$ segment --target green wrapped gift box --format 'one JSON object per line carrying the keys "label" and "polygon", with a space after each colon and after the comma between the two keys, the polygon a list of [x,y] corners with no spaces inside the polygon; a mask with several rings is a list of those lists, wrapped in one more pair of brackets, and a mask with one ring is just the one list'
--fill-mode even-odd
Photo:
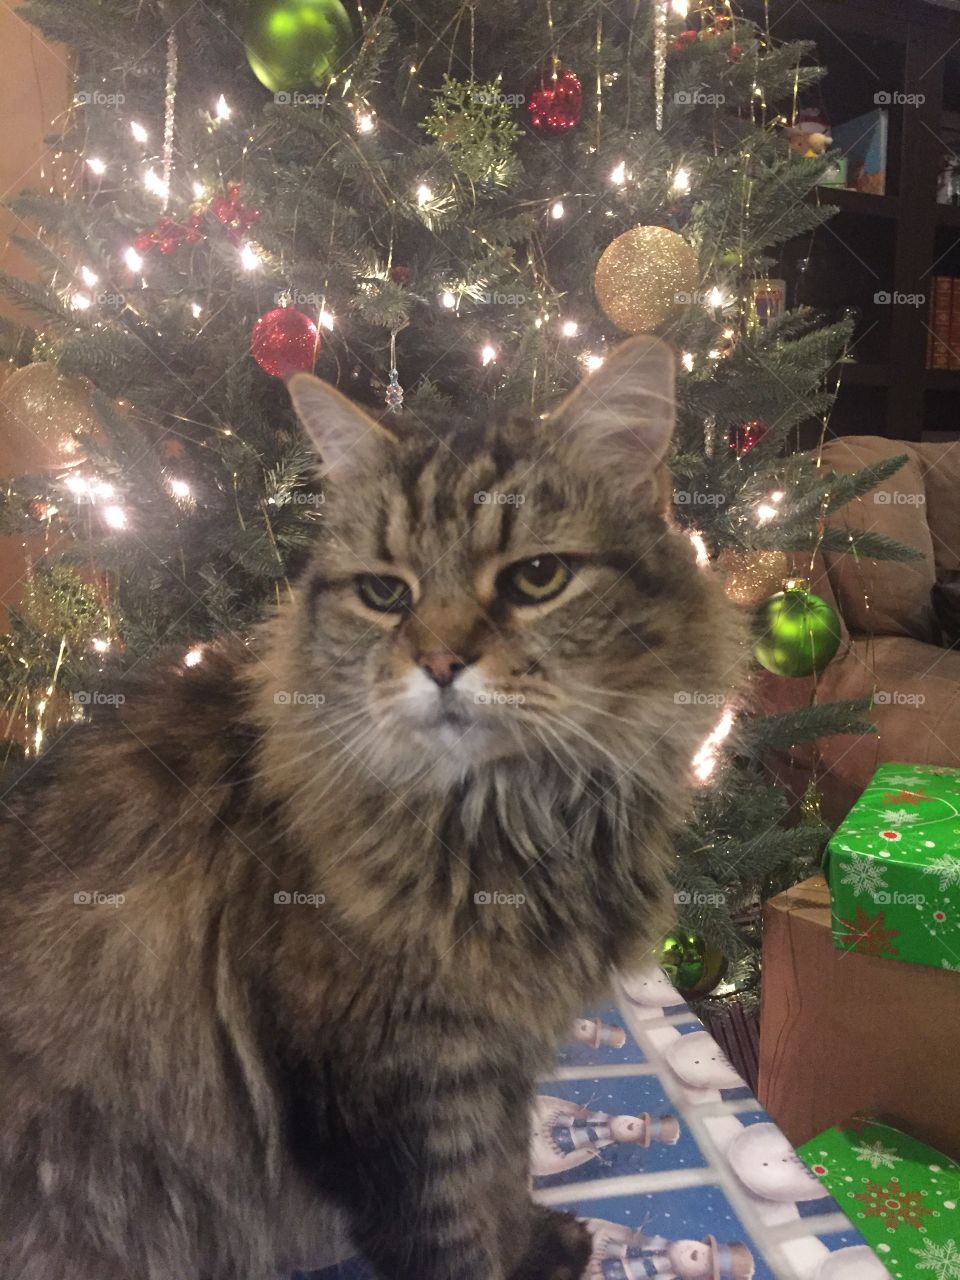
{"label": "green wrapped gift box", "polygon": [[895,1280],[960,1280],[960,1165],[928,1146],[884,1124],[857,1117],[841,1128],[830,1129],[797,1148],[799,1155],[815,1175],[821,1179]]}
{"label": "green wrapped gift box", "polygon": [[960,770],[895,764],[880,765],[867,788],[829,842],[823,868],[830,885],[833,943],[837,949],[960,971]]}

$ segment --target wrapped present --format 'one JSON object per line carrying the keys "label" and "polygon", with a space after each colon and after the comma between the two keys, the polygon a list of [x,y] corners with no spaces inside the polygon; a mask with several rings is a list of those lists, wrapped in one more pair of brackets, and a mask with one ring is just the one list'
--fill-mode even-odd
{"label": "wrapped present", "polygon": [[960,770],[886,763],[878,768],[871,782],[828,844],[824,867],[830,885],[834,946],[840,950],[960,971]]}
{"label": "wrapped present", "polygon": [[960,1280],[960,1165],[925,1144],[883,1123],[857,1116],[843,1126],[826,1131],[798,1148],[798,1153],[837,1200],[895,1280]]}

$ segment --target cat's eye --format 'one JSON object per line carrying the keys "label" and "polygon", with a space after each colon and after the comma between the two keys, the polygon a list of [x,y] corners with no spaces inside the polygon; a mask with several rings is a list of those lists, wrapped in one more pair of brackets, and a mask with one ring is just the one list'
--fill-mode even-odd
{"label": "cat's eye", "polygon": [[499,573],[496,584],[498,592],[508,602],[519,605],[532,605],[552,600],[564,590],[572,579],[573,572],[566,562],[553,555],[544,555],[514,563]]}
{"label": "cat's eye", "polygon": [[411,590],[406,581],[399,577],[389,575],[361,574],[355,578],[356,591],[361,601],[371,609],[382,612],[397,612],[409,606],[412,598]]}

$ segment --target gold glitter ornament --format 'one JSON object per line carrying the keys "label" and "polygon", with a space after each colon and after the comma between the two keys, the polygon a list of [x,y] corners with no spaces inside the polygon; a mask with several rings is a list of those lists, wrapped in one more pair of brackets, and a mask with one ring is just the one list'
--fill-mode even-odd
{"label": "gold glitter ornament", "polygon": [[52,364],[37,362],[15,370],[0,384],[0,476],[13,476],[53,469],[62,469],[83,461],[83,451],[76,434],[96,432],[100,425],[91,397],[93,386],[88,380],[61,375]]}
{"label": "gold glitter ornament", "polygon": [[680,235],[667,228],[656,226],[638,226],[622,234],[609,244],[600,257],[594,276],[595,293],[600,307],[609,320],[624,332],[632,334],[654,331],[669,320],[679,308],[691,301],[698,279],[698,263],[695,251]]}
{"label": "gold glitter ornament", "polygon": [[790,575],[790,563],[785,552],[777,550],[743,551],[725,549],[717,556],[716,567],[724,578],[724,589],[728,598],[741,605],[754,606],[783,589],[784,582]]}

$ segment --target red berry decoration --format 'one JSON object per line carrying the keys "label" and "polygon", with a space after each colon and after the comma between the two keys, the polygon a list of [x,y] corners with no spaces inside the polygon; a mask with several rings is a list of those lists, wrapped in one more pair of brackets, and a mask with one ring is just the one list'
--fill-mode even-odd
{"label": "red berry decoration", "polygon": [[261,218],[261,210],[247,208],[240,201],[240,185],[234,184],[229,187],[226,195],[217,196],[210,204],[210,211],[227,230],[227,236],[233,243],[238,244],[248,229]]}
{"label": "red berry decoration", "polygon": [[681,52],[690,47],[697,39],[697,31],[692,29],[687,29],[681,33],[674,41],[672,47],[674,51]]}
{"label": "red berry decoration", "polygon": [[309,371],[313,368],[320,344],[317,326],[306,314],[292,307],[280,307],[265,313],[254,325],[251,337],[251,354],[261,368],[275,377],[284,378],[297,371]]}
{"label": "red berry decoration", "polygon": [[401,264],[391,266],[390,273],[390,279],[395,283],[402,287],[409,285],[411,278],[411,271],[409,267]]}
{"label": "red berry decoration", "polygon": [[157,247],[163,255],[172,253],[184,243],[195,243],[202,237],[192,218],[189,224],[179,223],[165,216],[163,216],[152,230],[143,232],[136,237],[133,244],[137,252],[143,254]]}
{"label": "red berry decoration", "polygon": [[534,131],[543,136],[558,136],[568,132],[580,122],[583,106],[583,93],[580,79],[571,71],[565,70],[544,77],[538,88],[531,93],[528,103],[528,115],[530,124]]}

